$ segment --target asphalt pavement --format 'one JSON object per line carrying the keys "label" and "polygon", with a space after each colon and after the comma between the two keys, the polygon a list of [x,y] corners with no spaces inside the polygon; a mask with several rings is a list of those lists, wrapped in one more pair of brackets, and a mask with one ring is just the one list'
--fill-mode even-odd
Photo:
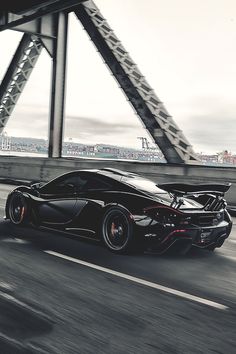
{"label": "asphalt pavement", "polygon": [[0,187],[0,353],[26,354],[41,353],[60,354],[109,353],[158,353],[175,354],[213,353],[232,354],[236,352],[236,225],[233,226],[232,234],[222,247],[213,252],[195,250],[185,256],[160,256],[150,253],[135,255],[115,255],[97,243],[68,239],[60,233],[13,226],[8,222],[3,220],[5,199],[12,186],[3,183]]}

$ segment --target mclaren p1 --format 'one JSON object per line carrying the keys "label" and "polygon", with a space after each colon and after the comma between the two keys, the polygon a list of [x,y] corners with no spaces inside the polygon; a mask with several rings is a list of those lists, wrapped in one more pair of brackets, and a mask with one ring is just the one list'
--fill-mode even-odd
{"label": "mclaren p1", "polygon": [[158,253],[163,253],[170,249],[184,254],[193,247],[203,248],[212,251],[217,247],[222,246],[225,240],[229,235],[232,227],[231,219],[226,209],[224,195],[228,190],[231,184],[202,184],[166,183],[158,184],[146,178],[133,173],[110,168],[105,168],[98,170],[83,170],[73,171],[62,175],[46,183],[35,183],[29,186],[19,186],[9,193],[6,203],[6,219],[17,225],[29,224],[35,227],[53,229],[74,237],[92,239],[102,241],[109,250],[118,253],[124,253],[139,250],[151,249]]}

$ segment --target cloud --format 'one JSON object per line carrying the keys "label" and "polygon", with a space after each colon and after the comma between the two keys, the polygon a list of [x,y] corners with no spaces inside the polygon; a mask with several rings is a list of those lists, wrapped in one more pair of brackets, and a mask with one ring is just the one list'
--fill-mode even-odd
{"label": "cloud", "polygon": [[[137,136],[145,136],[146,132],[140,125],[137,118],[137,126],[134,122],[128,124],[129,116],[124,124],[118,121],[108,121],[91,117],[82,117],[71,115],[66,115],[64,123],[64,135],[65,139],[72,138],[82,143],[94,144],[99,143],[106,143],[127,146],[132,146],[139,145],[139,141],[137,140]],[[17,109],[9,120],[9,121],[5,129],[8,133],[10,135],[14,136],[47,138],[48,134],[48,113],[46,109],[32,105],[28,105]]]}
{"label": "cloud", "polygon": [[[236,117],[234,113],[236,110],[236,103],[220,97],[208,97],[204,96],[188,100],[185,105],[172,107],[178,114],[173,117],[176,122],[196,152],[215,153],[226,149],[236,154]],[[149,137],[145,129],[140,124],[138,117],[131,117],[127,114],[126,116],[122,115],[122,121],[114,115],[111,115],[111,119],[103,118],[98,118],[94,116],[79,116],[67,114],[65,118],[64,133],[65,139],[70,138],[78,142],[91,144],[102,143],[136,147],[141,145],[137,138],[139,136],[144,136]],[[35,105],[23,105],[16,108],[16,110],[9,120],[6,130],[10,135],[19,136],[42,137],[47,138],[48,134],[48,117],[49,115],[47,107]]]}
{"label": "cloud", "polygon": [[218,97],[205,97],[196,99],[190,105],[189,113],[185,112],[183,118],[181,125],[184,127],[184,133],[193,146],[196,151],[203,150],[205,151],[218,152],[226,149],[236,153],[236,106],[235,102],[228,102],[228,101]]}
{"label": "cloud", "polygon": [[136,147],[140,145],[137,139],[138,136],[147,136],[146,130],[139,124],[137,119],[137,124],[131,123],[123,123],[116,121],[109,122],[104,120],[99,120],[95,118],[89,117],[84,117],[66,116],[65,137],[76,138],[83,143],[107,143],[116,145],[129,146]]}
{"label": "cloud", "polygon": [[79,134],[80,131],[83,132],[94,135],[95,134],[104,134],[102,135],[111,134],[122,133],[125,131],[123,130],[132,129],[137,129],[137,125],[133,124],[126,123],[124,124],[117,122],[108,122],[104,120],[99,120],[95,118],[89,117],[85,117],[67,116],[66,119],[66,124],[68,132],[69,133],[74,134],[76,130]]}

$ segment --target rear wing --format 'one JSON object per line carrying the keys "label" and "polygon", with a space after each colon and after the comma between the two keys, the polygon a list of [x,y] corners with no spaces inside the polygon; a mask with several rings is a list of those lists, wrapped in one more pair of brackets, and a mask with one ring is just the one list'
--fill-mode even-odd
{"label": "rear wing", "polygon": [[231,185],[231,183],[221,184],[196,184],[174,183],[164,183],[162,184],[158,184],[157,186],[162,189],[177,196],[191,195],[195,194],[212,194],[220,196],[224,196],[224,195],[229,189]]}

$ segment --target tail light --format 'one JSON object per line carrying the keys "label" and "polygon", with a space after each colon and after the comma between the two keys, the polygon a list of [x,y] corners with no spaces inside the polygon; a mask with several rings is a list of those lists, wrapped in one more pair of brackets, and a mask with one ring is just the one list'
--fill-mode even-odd
{"label": "tail light", "polygon": [[145,214],[147,214],[155,220],[162,224],[166,225],[167,226],[175,226],[179,225],[184,226],[189,225],[191,222],[191,217],[187,216],[182,212],[178,210],[174,209],[170,207],[161,205],[162,206],[152,206],[148,207],[143,210]]}

